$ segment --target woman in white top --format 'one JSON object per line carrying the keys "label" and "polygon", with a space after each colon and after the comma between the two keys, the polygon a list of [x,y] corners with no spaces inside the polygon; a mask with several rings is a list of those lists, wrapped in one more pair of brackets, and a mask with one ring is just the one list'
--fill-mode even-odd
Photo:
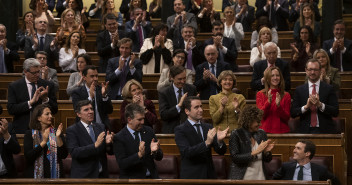
{"label": "woman in white top", "polygon": [[[255,63],[261,60],[265,60],[266,58],[264,54],[263,47],[267,42],[271,42],[272,40],[272,36],[271,31],[268,27],[264,27],[260,29],[259,34],[259,38],[257,42],[257,47],[254,47],[251,51],[250,61],[250,65],[253,67]],[[281,52],[279,47],[277,47],[278,51],[277,58],[281,58]]]}
{"label": "woman in white top", "polygon": [[261,28],[266,27],[270,28],[272,36],[272,41],[270,42],[273,42],[278,45],[278,35],[277,30],[273,27],[272,27],[271,23],[268,18],[267,16],[261,16],[257,19],[257,23],[256,30],[255,29],[252,33],[251,40],[251,46],[250,44],[251,49],[257,46],[257,43],[259,35],[258,34]]}
{"label": "woman in white top", "polygon": [[226,37],[235,39],[235,40],[237,51],[241,51],[241,47],[240,42],[244,37],[244,33],[242,24],[240,22],[236,22],[236,19],[234,9],[230,7],[226,7],[224,11],[224,18],[225,16],[224,23],[224,36]]}
{"label": "woman in white top", "polygon": [[79,54],[86,53],[85,49],[81,49],[81,36],[79,31],[72,31],[66,41],[66,43],[63,48],[60,49],[59,56],[59,65],[62,69],[63,72],[67,72],[69,73],[76,72],[77,70],[77,57]]}

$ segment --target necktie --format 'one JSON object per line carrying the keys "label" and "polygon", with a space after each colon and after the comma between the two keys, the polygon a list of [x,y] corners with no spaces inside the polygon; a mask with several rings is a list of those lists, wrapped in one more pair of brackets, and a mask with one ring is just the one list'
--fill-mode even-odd
{"label": "necktie", "polygon": [[96,140],[95,137],[95,136],[92,124],[91,124],[89,125],[88,126],[89,130],[89,134],[93,142],[94,144]]}
{"label": "necktie", "polygon": [[224,57],[222,52],[219,48],[218,50],[219,56],[218,55],[218,60],[224,62]]}
{"label": "necktie", "polygon": [[182,97],[182,88],[181,88],[177,91],[178,93],[178,103],[179,103]]}
{"label": "necktie", "polygon": [[140,25],[139,24],[137,30],[138,28],[138,33],[139,39],[140,49],[143,45],[143,41],[144,41],[143,37],[142,26]]}
{"label": "necktie", "polygon": [[277,28],[275,13],[276,11],[274,5],[274,1],[272,1],[269,12],[269,19],[271,22],[273,27]]}
{"label": "necktie", "polygon": [[297,180],[303,180],[303,167],[305,166],[299,166],[299,168],[300,168],[298,173]]}
{"label": "necktie", "polygon": [[201,133],[200,128],[201,125],[198,123],[199,124],[194,124],[194,126],[196,126],[197,133],[198,135],[201,139],[203,142],[203,137]]}
{"label": "necktie", "polygon": [[134,134],[134,141],[139,144],[140,140],[139,137],[139,133],[140,132],[136,131],[132,134]]}
{"label": "necktie", "polygon": [[31,96],[31,98],[33,98],[36,91],[36,87],[34,82],[33,82],[31,83],[30,83],[32,87]]}
{"label": "necktie", "polygon": [[190,49],[188,50],[187,61],[187,69],[193,70],[191,69],[193,69],[192,58],[192,49]]}
{"label": "necktie", "polygon": [[341,53],[341,52],[339,48],[338,47],[335,53],[335,60],[336,66],[339,70],[340,72],[341,70],[341,55],[340,57]]}
{"label": "necktie", "polygon": [[[210,95],[214,95],[217,94],[216,89],[216,83],[212,81],[211,80],[210,87]],[[215,67],[212,63],[211,68],[211,73],[215,76],[216,76],[215,71]]]}
{"label": "necktie", "polygon": [[39,51],[43,51],[44,49],[44,38],[42,35],[40,38],[39,49]]}
{"label": "necktie", "polygon": [[129,59],[128,62],[126,58],[125,64],[122,70],[122,74],[120,75],[122,75],[120,81],[120,85],[121,91],[125,85],[127,76],[128,75],[128,71]]}
{"label": "necktie", "polygon": [[0,46],[0,73],[7,73],[7,67],[6,69],[5,59],[4,50],[2,46]]}
{"label": "necktie", "polygon": [[[312,127],[316,127],[317,123],[317,107],[315,106],[311,106],[311,125]],[[316,84],[313,84],[313,86],[312,95],[316,95]]]}
{"label": "necktie", "polygon": [[177,34],[178,32],[178,36],[175,38],[178,38],[177,43],[178,41],[178,46],[179,46],[184,43],[184,40],[182,36],[181,30],[183,26],[183,22],[182,17],[181,15],[179,18],[179,26]]}

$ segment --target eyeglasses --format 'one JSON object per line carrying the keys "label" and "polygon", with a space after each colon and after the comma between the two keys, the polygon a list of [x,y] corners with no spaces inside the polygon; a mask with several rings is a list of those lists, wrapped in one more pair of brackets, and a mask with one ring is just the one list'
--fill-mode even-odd
{"label": "eyeglasses", "polygon": [[47,24],[47,22],[45,21],[39,21],[40,24]]}
{"label": "eyeglasses", "polygon": [[184,60],[185,58],[185,57],[177,55],[175,56],[177,59],[181,59]]}
{"label": "eyeglasses", "polygon": [[32,74],[33,75],[39,74],[40,72],[40,70],[36,71],[32,71],[34,72],[28,71],[26,71]]}
{"label": "eyeglasses", "polygon": [[47,60],[47,58],[45,57],[38,57],[37,60]]}

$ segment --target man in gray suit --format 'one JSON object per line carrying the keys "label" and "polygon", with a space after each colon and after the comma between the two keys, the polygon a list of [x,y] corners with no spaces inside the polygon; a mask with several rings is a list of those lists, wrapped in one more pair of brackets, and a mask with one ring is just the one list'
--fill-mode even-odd
{"label": "man in gray suit", "polygon": [[39,61],[41,65],[39,66],[41,67],[40,74],[40,78],[44,79],[45,80],[49,81],[53,83],[55,87],[55,92],[59,90],[59,85],[57,75],[57,70],[49,67],[47,65],[47,53],[44,51],[37,51],[35,54],[35,58]]}

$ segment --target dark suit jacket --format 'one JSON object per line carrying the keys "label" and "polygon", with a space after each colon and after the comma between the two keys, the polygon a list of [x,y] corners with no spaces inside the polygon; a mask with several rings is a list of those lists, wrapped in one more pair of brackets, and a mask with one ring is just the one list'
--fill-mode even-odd
{"label": "dark suit jacket", "polygon": [[[124,19],[127,13],[128,15],[129,13],[129,9],[130,11],[129,2],[130,4],[131,0],[122,0],[119,10],[120,10],[120,12],[124,14]],[[146,0],[141,0],[141,3],[142,7],[140,7],[144,10],[147,10],[147,4]]]}
{"label": "dark suit jacket", "polygon": [[[279,31],[288,31],[289,29],[289,27],[287,21],[289,17],[289,4],[287,0],[279,0],[278,3],[281,6],[275,11],[274,15],[276,20],[276,26],[277,26],[276,30]],[[257,0],[255,4],[257,8],[256,15],[257,19],[258,18],[261,16],[265,16],[269,17],[269,13],[270,9],[266,11],[264,10],[264,6],[265,6],[267,1],[265,0]],[[272,23],[274,22],[272,21],[271,21]]]}
{"label": "dark suit jacket", "polygon": [[[192,63],[195,70],[196,68],[196,67],[204,61],[206,60],[204,56],[204,44],[199,41],[197,41],[195,46],[192,50]],[[184,43],[177,45],[174,43],[173,42],[174,52],[177,49],[185,49],[185,45]],[[185,65],[187,65],[186,63]]]}
{"label": "dark suit jacket", "polygon": [[6,47],[11,51],[7,54],[4,52],[4,58],[7,70],[8,73],[12,73],[14,72],[14,68],[13,63],[15,61],[19,61],[20,58],[17,52],[18,48],[17,44],[8,40],[7,43]]}
{"label": "dark suit jacket", "polygon": [[181,158],[181,164],[180,179],[215,179],[217,178],[214,167],[212,157],[211,146],[220,155],[224,155],[227,149],[226,144],[222,140],[222,147],[220,148],[215,134],[213,142],[209,147],[206,147],[205,142],[207,135],[208,131],[214,127],[207,123],[201,123],[201,125],[203,132],[204,141],[199,137],[195,128],[191,124],[188,120],[175,128],[175,140],[180,152]]}
{"label": "dark suit jacket", "polygon": [[129,131],[126,126],[118,133],[114,137],[114,153],[120,169],[120,178],[135,179],[145,179],[147,170],[148,169],[152,178],[157,179],[159,178],[157,170],[155,165],[154,160],[160,161],[163,157],[163,153],[160,148],[155,154],[151,154],[150,144],[153,138],[157,141],[156,137],[151,127],[143,126],[140,132],[141,140],[145,142],[145,155],[140,159],[138,155],[139,149],[139,143],[135,142],[133,137]]}
{"label": "dark suit jacket", "polygon": [[[48,54],[47,59],[47,66],[55,69],[55,61],[58,61],[58,53],[57,49],[51,50],[50,47],[51,42],[55,39],[54,38],[52,35],[46,34],[45,38],[44,47],[43,51],[44,51]],[[33,43],[33,38],[31,37],[26,37],[25,40],[25,46],[24,50],[25,54],[25,58],[35,58],[35,52],[38,51],[39,51],[39,37],[38,40],[38,46],[36,50],[34,50],[32,49]]]}
{"label": "dark suit jacket", "polygon": [[[99,67],[99,72],[101,73],[105,73],[107,68],[108,60],[111,58],[116,57],[120,55],[119,48],[115,46],[114,50],[111,46],[111,38],[108,30],[105,30],[99,33],[98,34],[96,40],[98,54],[100,58],[99,63],[100,69]],[[126,36],[124,31],[118,29],[119,39],[125,38]]]}
{"label": "dark suit jacket", "polygon": [[[103,97],[101,91],[101,86],[97,85],[99,86],[96,86],[96,99],[99,115],[103,123],[100,124],[104,124],[106,129],[109,129],[110,127],[110,123],[109,119],[108,114],[111,114],[113,112],[113,108],[112,103],[110,98],[109,96],[107,101],[103,101]],[[83,85],[74,90],[71,96],[72,98],[73,107],[75,108],[78,102],[82,100],[87,100],[89,96],[85,85]],[[95,112],[95,101],[92,101],[92,105]],[[97,118],[94,115],[94,122],[96,122],[95,118]],[[79,121],[79,119],[76,120]]]}
{"label": "dark suit jacket", "polygon": [[[109,97],[113,100],[116,100],[118,95],[118,93],[120,86],[120,82],[122,74],[122,72],[118,77],[115,73],[115,71],[119,66],[119,58],[121,57],[116,57],[108,60],[108,64],[106,72],[106,81],[109,81],[109,86],[111,89],[109,93]],[[142,63],[139,59],[135,59],[134,64],[136,70],[135,71],[133,75],[130,72],[129,65],[127,68],[128,72],[126,78],[126,82],[129,80],[134,79],[142,83],[143,72],[142,71]],[[129,62],[130,61],[126,62],[129,63]]]}
{"label": "dark suit jacket", "polygon": [[[322,81],[320,81],[320,85],[318,95],[319,93],[319,100],[325,104],[325,109],[322,113],[318,108],[317,111],[320,131],[323,133],[328,133],[335,134],[336,132],[335,126],[332,117],[337,117],[339,112],[338,98],[335,91],[331,85],[329,85]],[[294,118],[300,115],[300,124],[299,129],[300,133],[309,133],[310,124],[311,116],[311,112],[309,108],[303,115],[300,108],[306,104],[309,97],[309,90],[308,83],[304,84],[296,88],[292,104],[291,105],[291,116]]]}
{"label": "dark suit jacket", "polygon": [[[140,39],[138,33],[138,29],[135,31],[132,30],[135,21],[131,20],[125,23],[125,31],[127,35],[131,38],[133,42],[132,49],[133,52],[139,52],[141,47],[140,44]],[[143,37],[144,39],[148,38],[150,34],[152,29],[152,25],[151,22],[147,21],[145,26],[142,25],[143,33]]]}
{"label": "dark suit jacket", "polygon": [[[71,178],[99,178],[99,161],[102,168],[101,177],[108,178],[109,175],[107,169],[107,160],[106,153],[113,155],[112,145],[106,145],[105,138],[103,142],[98,148],[95,148],[95,145],[86,129],[81,122],[77,122],[66,129],[66,139],[68,151],[69,151],[72,158],[71,173]],[[103,124],[97,123],[93,123],[92,122],[96,140],[100,133],[105,131]]]}
{"label": "dark suit jacket", "polygon": [[[174,91],[173,84],[169,85],[171,86],[166,86],[161,89],[160,90],[158,94],[159,100],[159,111],[162,121],[162,133],[164,134],[168,133],[173,134],[174,132],[175,127],[180,124],[181,118],[185,118],[185,113],[181,109],[180,114],[177,110],[176,107],[177,103],[177,99],[176,95]],[[196,87],[190,84],[185,84],[183,88],[184,93],[188,92],[188,96],[196,96],[197,92],[196,91]]]}
{"label": "dark suit jacket", "polygon": [[[216,82],[210,81],[210,79],[203,80],[203,75],[204,69],[208,69],[209,71],[209,64],[208,62],[204,62],[196,67],[196,72],[194,85],[197,87],[197,91],[200,92],[200,98],[203,100],[209,100],[209,99],[211,95],[210,83],[211,83],[217,86],[218,91],[220,91],[219,87],[216,84]],[[218,77],[222,71],[227,70],[231,70],[230,66],[228,63],[217,61],[216,68],[216,77]]]}
{"label": "dark suit jacket", "polygon": [[[43,103],[40,98],[37,103],[33,105],[31,109],[29,108],[28,103],[30,99],[25,78],[22,78],[10,84],[8,90],[8,100],[7,107],[9,114],[14,116],[13,120],[13,124],[16,134],[24,134],[29,127],[28,126],[30,119],[30,112],[38,105]],[[52,114],[56,114],[58,110],[57,100],[56,98],[54,84],[45,80],[39,79],[37,83],[38,88],[42,87],[46,88],[47,85],[49,88],[48,96],[49,100],[48,104],[50,105]]]}
{"label": "dark suit jacket", "polygon": [[[247,10],[248,14],[246,15],[244,14],[237,19],[237,23],[238,22],[242,23],[244,33],[245,32],[252,32],[252,24],[255,20],[254,14],[255,10],[255,8],[254,7],[247,4]],[[235,9],[235,14],[235,15],[240,12],[238,11],[236,11],[236,8],[238,4],[236,2],[236,4],[231,6]]]}
{"label": "dark suit jacket", "polygon": [[[267,60],[262,60],[257,62],[256,62],[253,67],[253,69],[251,85],[252,90],[257,91],[262,90],[264,87],[265,86],[261,84],[261,78],[263,78],[263,74],[267,67],[268,67]],[[291,83],[290,76],[290,71],[288,62],[282,60],[278,58],[275,63],[275,67],[276,66],[280,69],[285,81],[285,89],[286,91],[290,91],[291,87],[290,81]]]}
{"label": "dark suit jacket", "polygon": [[8,143],[6,144],[4,144],[4,138],[2,137],[0,137],[0,149],[1,157],[7,171],[7,172],[6,176],[9,178],[15,178],[17,177],[17,173],[13,157],[13,154],[18,154],[21,152],[21,148],[18,142],[16,137],[16,133],[14,131],[11,123],[9,123],[8,128],[9,134],[10,132],[11,137]]}
{"label": "dark suit jacket", "polygon": [[[349,40],[345,38],[344,41],[344,46],[346,47],[346,51],[345,52],[342,56],[342,66],[344,71],[352,71],[352,40]],[[334,39],[330,39],[323,42],[323,49],[328,53],[331,63],[330,61],[330,65],[336,68],[337,66],[335,59],[336,55],[335,53],[333,54],[330,53],[330,49],[331,49],[334,42]]]}
{"label": "dark suit jacket", "polygon": [[[230,69],[235,72],[236,71],[238,70],[238,67],[236,63],[237,55],[238,55],[236,46],[235,42],[236,41],[232,38],[223,37],[223,41],[222,42],[223,46],[227,48],[227,53],[225,54],[223,54],[223,61],[221,62],[225,62],[229,64],[231,68]],[[214,43],[212,38],[207,40],[204,43],[205,47],[204,48],[208,45],[213,45]],[[220,54],[218,54],[218,62],[220,58]],[[220,50],[219,52],[221,52]],[[204,49],[203,50],[204,52]]]}
{"label": "dark suit jacket", "polygon": [[[337,185],[340,184],[340,183],[336,177],[334,177],[334,175],[330,173],[326,167],[316,164],[311,162],[311,169],[312,181],[326,181],[329,179],[331,179],[333,185]],[[293,180],[294,173],[296,168],[297,162],[285,162],[287,163],[283,163],[282,167],[279,170],[274,173],[273,178],[275,180]]]}

